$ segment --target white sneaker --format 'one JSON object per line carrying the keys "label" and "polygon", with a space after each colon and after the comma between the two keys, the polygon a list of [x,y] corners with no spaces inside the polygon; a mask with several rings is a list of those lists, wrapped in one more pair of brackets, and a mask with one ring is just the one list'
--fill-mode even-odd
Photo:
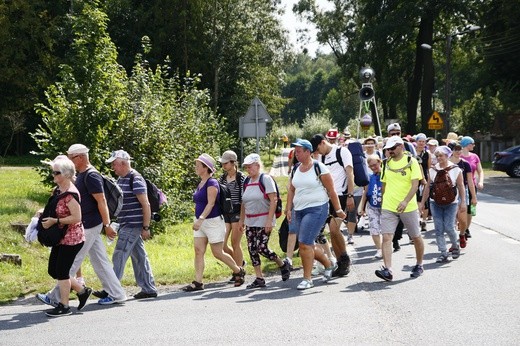
{"label": "white sneaker", "polygon": [[322,264],[318,262],[318,263],[313,266],[313,269],[311,273],[312,276],[318,276],[324,272],[325,268]]}
{"label": "white sneaker", "polygon": [[314,287],[312,280],[310,280],[304,279],[297,287],[298,290],[305,290]]}
{"label": "white sneaker", "polygon": [[381,259],[383,257],[382,254],[382,250],[380,249],[379,248],[374,256],[374,259]]}
{"label": "white sneaker", "polygon": [[328,259],[331,261],[331,265],[332,267],[336,267],[337,265],[337,259],[333,256]]}
{"label": "white sneaker", "polygon": [[348,235],[347,238],[347,243],[350,245],[354,244],[353,236],[352,235]]}
{"label": "white sneaker", "polygon": [[332,277],[333,270],[336,268],[333,266],[330,267],[325,269],[323,273],[323,275],[322,282],[327,283]]}

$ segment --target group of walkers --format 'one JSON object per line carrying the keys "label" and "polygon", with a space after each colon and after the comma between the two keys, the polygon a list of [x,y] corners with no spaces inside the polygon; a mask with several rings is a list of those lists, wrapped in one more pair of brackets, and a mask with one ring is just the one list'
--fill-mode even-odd
{"label": "group of walkers", "polygon": [[[477,201],[476,189],[483,189],[483,173],[478,156],[473,153],[474,139],[450,133],[442,146],[422,134],[402,138],[399,123],[389,124],[387,138],[370,137],[363,140],[367,166],[371,172],[367,186],[356,186],[354,182],[354,162],[348,147],[354,141],[347,132],[341,142],[338,130],[330,129],[325,135],[317,134],[309,140],[299,139],[292,143],[294,162],[291,166],[284,213],[290,226],[285,260],[269,248],[269,238],[275,226],[278,194],[276,183],[272,177],[264,173],[260,156],[255,153],[246,156],[242,163],[243,174],[235,151],[225,151],[218,161],[224,173],[215,179],[217,161],[205,152],[195,159],[195,173],[201,179],[194,192],[195,216],[193,224],[194,250],[194,280],[182,289],[187,292],[203,290],[204,258],[208,244],[214,257],[228,266],[232,274],[230,281],[236,287],[245,284],[246,264],[241,246],[242,236],[246,235],[248,253],[256,278],[246,286],[247,290],[266,286],[261,266],[261,256],[275,262],[284,282],[290,278],[295,244],[298,240],[303,269],[303,278],[296,288],[304,291],[314,286],[313,276],[322,274],[322,282],[348,275],[351,269],[351,260],[347,252],[347,244],[352,244],[359,215],[366,214],[369,220],[369,228],[376,250],[375,258],[383,258],[383,266],[374,273],[380,278],[389,282],[393,279],[392,253],[399,250],[399,233],[405,228],[416,252],[416,265],[412,268],[411,277],[419,277],[423,272],[424,246],[421,231],[425,231],[428,218],[433,218],[440,263],[457,258],[471,236],[469,228]],[[99,298],[98,303],[104,305],[124,302],[127,298],[120,282],[127,259],[131,257],[135,279],[141,291],[133,297],[139,299],[157,297],[157,291],[144,243],[150,236],[151,213],[145,178],[132,168],[130,155],[122,150],[114,151],[106,161],[118,177],[117,183],[123,191],[123,207],[117,218],[119,232],[112,227],[103,188],[103,177],[89,162],[89,148],[82,144],[74,144],[62,155],[49,162],[56,186],[54,193],[60,197],[55,218],[49,217],[42,221],[45,228],[57,224],[67,228],[66,236],[51,249],[48,270],[50,276],[57,280],[57,286],[46,294],[38,294],[37,299],[55,308],[46,312],[47,316],[63,316],[71,313],[68,299],[71,288],[78,294],[78,311],[83,308],[91,294]],[[87,254],[103,287],[97,292],[77,281],[75,276]],[[218,204],[223,184],[230,192],[233,208],[223,214]],[[111,264],[101,237],[103,228],[107,238],[117,240]],[[331,247],[324,233],[326,224],[329,230]],[[342,233],[341,226],[347,223],[347,237]],[[450,238],[451,248],[447,248],[445,234]]]}

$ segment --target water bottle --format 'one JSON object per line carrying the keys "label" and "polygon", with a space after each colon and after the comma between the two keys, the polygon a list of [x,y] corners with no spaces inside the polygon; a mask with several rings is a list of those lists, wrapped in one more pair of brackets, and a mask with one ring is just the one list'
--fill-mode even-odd
{"label": "water bottle", "polygon": [[[116,233],[118,232],[120,225],[119,223],[113,222],[110,225]],[[109,247],[113,242],[115,240],[115,236],[113,239],[111,239],[107,237],[106,242],[106,243]]]}
{"label": "water bottle", "polygon": [[476,205],[471,204],[470,207],[470,212],[472,216],[476,216]]}

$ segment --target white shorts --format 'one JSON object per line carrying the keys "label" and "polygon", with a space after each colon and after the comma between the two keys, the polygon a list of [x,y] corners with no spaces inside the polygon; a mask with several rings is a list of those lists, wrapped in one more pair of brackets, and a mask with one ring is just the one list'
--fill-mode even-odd
{"label": "white shorts", "polygon": [[206,237],[211,245],[212,244],[222,242],[224,241],[226,229],[224,219],[220,216],[212,218],[205,219],[202,223],[198,231],[194,231],[194,238],[201,237]]}
{"label": "white shorts", "polygon": [[378,208],[374,207],[367,203],[366,209],[369,220],[369,230],[371,235],[380,235],[381,233],[381,208]]}

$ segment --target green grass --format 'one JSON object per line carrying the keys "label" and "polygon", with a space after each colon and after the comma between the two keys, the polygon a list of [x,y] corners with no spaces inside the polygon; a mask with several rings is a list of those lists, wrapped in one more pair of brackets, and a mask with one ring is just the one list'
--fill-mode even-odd
{"label": "green grass", "polygon": [[[43,186],[36,171],[27,167],[0,167],[0,249],[1,253],[19,254],[22,258],[22,267],[0,261],[0,304],[21,297],[47,291],[54,285],[54,280],[47,275],[47,263],[49,250],[38,243],[27,243],[21,234],[12,229],[10,223],[17,222],[28,223],[37,209],[43,207],[50,193],[49,189]],[[194,256],[191,223],[167,226],[165,233],[156,235],[146,243],[146,247],[157,285],[168,285],[192,282],[194,274],[193,262]],[[204,276],[205,282],[221,280],[231,275],[229,268],[213,258],[208,246]],[[89,285],[98,290],[101,286],[87,258],[82,266],[82,272]],[[126,286],[134,286],[133,270],[129,259],[122,282]],[[283,255],[278,245],[278,233],[273,231],[269,245],[279,256]],[[286,191],[287,177],[276,178],[282,195],[282,200],[286,201]],[[262,260],[264,271],[275,271],[276,265],[264,259]],[[246,260],[250,263],[245,237],[243,237],[242,246]],[[107,247],[110,259],[114,249],[114,244]],[[252,266],[247,266],[248,274],[253,274]],[[279,218],[278,225],[283,220]]]}

